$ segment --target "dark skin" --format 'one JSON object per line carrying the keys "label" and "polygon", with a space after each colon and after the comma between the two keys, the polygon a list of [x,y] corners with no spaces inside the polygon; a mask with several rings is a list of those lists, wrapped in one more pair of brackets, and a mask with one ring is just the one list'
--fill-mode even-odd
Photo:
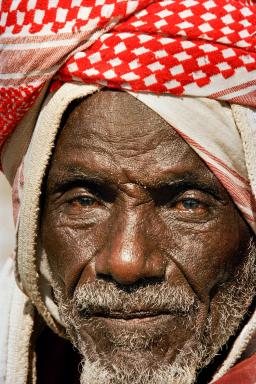
{"label": "dark skin", "polygon": [[[229,280],[242,262],[246,254],[251,232],[238,212],[228,194],[207,166],[167,123],[154,112],[130,95],[114,91],[102,91],[82,101],[70,114],[58,139],[46,182],[46,194],[42,224],[42,238],[52,270],[67,296],[72,298],[75,289],[88,282],[103,280],[115,282],[121,289],[138,287],[144,284],[156,284],[166,281],[173,287],[182,287],[187,294],[198,299],[199,309],[193,321],[202,330],[210,307],[215,319],[219,314],[213,311],[219,285]],[[121,307],[119,315],[109,314],[95,320],[112,333],[125,329],[132,330],[145,328],[162,330],[163,335],[153,346],[154,360],[170,362],[186,341],[193,337],[193,331],[180,326],[180,316],[166,315],[159,310],[157,316],[143,312],[143,308],[137,308],[134,314],[122,313]],[[98,353],[111,353],[111,345],[107,332],[103,332],[91,322],[81,327],[81,334],[92,356]],[[129,356],[129,352],[120,351],[120,355]]]}

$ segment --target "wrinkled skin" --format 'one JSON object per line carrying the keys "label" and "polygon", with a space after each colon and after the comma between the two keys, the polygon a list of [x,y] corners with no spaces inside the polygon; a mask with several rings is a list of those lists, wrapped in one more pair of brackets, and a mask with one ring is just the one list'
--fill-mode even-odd
{"label": "wrinkled skin", "polygon": [[[128,94],[114,91],[105,91],[93,95],[82,101],[70,114],[59,136],[47,177],[42,230],[42,239],[52,271],[67,297],[72,298],[76,289],[89,282],[100,281],[114,282],[122,290],[136,289],[145,284],[153,285],[167,282],[173,287],[181,287],[187,295],[198,300],[199,306],[192,320],[198,331],[202,330],[210,307],[214,322],[219,316],[214,302],[218,294],[218,287],[230,279],[243,261],[249,243],[250,231],[238,212],[226,191],[206,165],[166,122],[150,109]],[[194,327],[184,327],[179,316],[162,314],[161,307],[156,317],[143,312],[143,303],[129,319],[120,307],[119,314],[103,314],[100,319],[96,316],[80,327],[81,336],[91,356],[98,354],[112,354],[109,337],[124,330],[134,331],[143,329],[158,330],[149,358],[154,363],[160,361],[171,361],[186,342],[193,337]],[[120,350],[118,355],[131,358],[129,351]]]}

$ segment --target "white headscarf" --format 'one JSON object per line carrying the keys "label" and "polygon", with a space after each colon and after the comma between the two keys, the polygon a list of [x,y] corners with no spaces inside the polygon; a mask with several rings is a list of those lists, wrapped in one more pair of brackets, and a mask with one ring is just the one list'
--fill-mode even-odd
{"label": "white headscarf", "polygon": [[[137,93],[129,92],[135,97],[152,109],[168,122],[198,154],[202,158],[228,191],[244,217],[253,230],[256,230],[255,222],[256,212],[255,204],[256,190],[256,169],[255,162],[256,156],[252,138],[256,137],[256,112],[248,108],[203,98],[180,97]],[[58,316],[58,310],[51,299],[50,291],[46,289],[49,277],[47,273],[47,263],[38,240],[38,225],[40,212],[39,205],[42,182],[53,151],[56,137],[64,111],[72,101],[89,95],[99,90],[99,86],[71,83],[65,83],[61,88],[47,96],[33,131],[33,121],[29,130],[29,119],[27,119],[27,138],[23,135],[23,139],[29,144],[25,155],[18,169],[13,183],[16,209],[17,225],[17,279],[21,288],[31,300],[50,327],[60,335],[64,335],[65,331]],[[237,339],[227,359],[215,378],[216,379],[225,373],[237,360],[241,355],[256,328],[255,314]],[[9,160],[7,165],[4,157],[11,159],[10,152],[15,152],[13,139],[5,149],[3,159],[3,164],[6,168],[6,174],[10,168],[10,180],[14,167]]]}

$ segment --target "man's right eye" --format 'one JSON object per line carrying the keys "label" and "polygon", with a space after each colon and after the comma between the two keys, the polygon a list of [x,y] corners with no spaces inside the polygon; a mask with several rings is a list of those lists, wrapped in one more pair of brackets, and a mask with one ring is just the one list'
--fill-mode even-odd
{"label": "man's right eye", "polygon": [[74,198],[70,200],[69,200],[68,204],[74,208],[89,207],[95,206],[99,203],[98,202],[95,198],[88,196],[79,196]]}
{"label": "man's right eye", "polygon": [[83,206],[91,206],[96,203],[96,200],[95,199],[91,197],[86,196],[84,197],[78,197],[76,198],[72,201],[70,202],[74,204],[75,203],[79,204]]}
{"label": "man's right eye", "polygon": [[51,208],[56,214],[56,221],[58,218],[63,225],[77,226],[82,228],[95,225],[107,219],[110,213],[109,204],[95,192],[87,189],[83,187],[76,187],[70,189],[66,191],[60,192],[58,197],[55,194],[55,200],[50,201],[49,204],[51,204]]}

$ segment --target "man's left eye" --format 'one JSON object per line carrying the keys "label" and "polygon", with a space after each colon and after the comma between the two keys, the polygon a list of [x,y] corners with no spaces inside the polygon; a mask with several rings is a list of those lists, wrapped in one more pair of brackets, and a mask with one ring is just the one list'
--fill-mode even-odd
{"label": "man's left eye", "polygon": [[184,208],[184,209],[188,209],[188,210],[200,208],[202,205],[198,200],[192,199],[186,199],[180,202]]}
{"label": "man's left eye", "polygon": [[196,199],[191,198],[187,198],[179,201],[175,204],[175,208],[181,211],[188,211],[193,212],[193,211],[198,213],[201,212],[205,211],[207,208],[207,204],[204,203]]}

